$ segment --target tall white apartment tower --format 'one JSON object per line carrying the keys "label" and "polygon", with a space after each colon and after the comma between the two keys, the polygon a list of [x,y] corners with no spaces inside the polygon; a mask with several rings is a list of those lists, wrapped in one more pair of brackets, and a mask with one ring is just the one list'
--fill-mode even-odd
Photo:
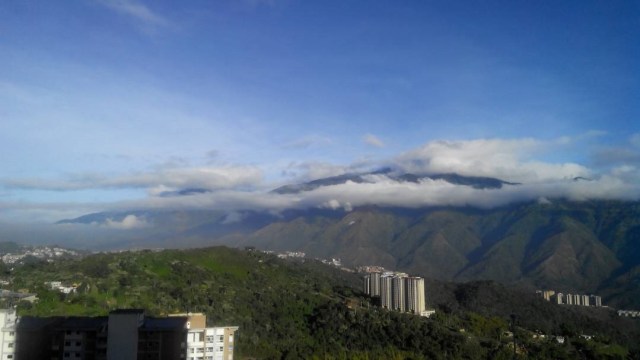
{"label": "tall white apartment tower", "polygon": [[393,309],[392,304],[392,283],[393,275],[387,274],[383,274],[380,279],[380,299],[381,303],[380,305],[384,308],[389,309]]}
{"label": "tall white apartment tower", "polygon": [[402,276],[394,276],[392,279],[392,290],[393,294],[392,299],[392,309],[397,310],[404,312],[406,308],[406,283],[405,281],[406,277]]}
{"label": "tall white apartment tower", "polygon": [[581,305],[584,306],[590,306],[590,299],[588,295],[581,295]]}
{"label": "tall white apartment tower", "polygon": [[419,277],[408,277],[406,280],[407,303],[406,308],[407,312],[410,312],[415,314],[422,315],[426,309],[425,294],[424,279]]}
{"label": "tall white apartment tower", "polygon": [[367,274],[364,279],[364,289],[365,293],[371,296],[380,296],[380,286],[381,274],[378,272],[372,272],[374,273]]}

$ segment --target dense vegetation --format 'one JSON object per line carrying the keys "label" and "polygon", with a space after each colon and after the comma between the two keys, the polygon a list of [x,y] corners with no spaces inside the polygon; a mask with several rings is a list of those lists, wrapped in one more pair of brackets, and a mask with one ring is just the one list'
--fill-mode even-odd
{"label": "dense vegetation", "polygon": [[[435,282],[428,282],[428,301],[440,311],[431,319],[377,309],[361,292],[360,276],[309,260],[282,260],[269,254],[218,247],[208,249],[124,252],[92,255],[80,259],[25,265],[11,271],[12,289],[35,291],[41,300],[33,304],[21,302],[19,308],[20,315],[103,315],[116,308],[145,308],[151,316],[188,311],[206,313],[210,325],[239,325],[240,329],[236,351],[239,358],[299,359],[304,358],[331,359],[509,359],[513,354],[512,339],[508,334],[510,313],[518,313],[516,331],[518,358],[573,358],[580,357],[610,359],[639,358],[636,346],[637,324],[631,320],[610,318],[608,313],[592,314],[553,305],[534,298],[531,293],[522,293],[488,282],[457,285]],[[48,288],[44,282],[56,280],[79,285],[77,293],[65,295]],[[534,339],[535,330],[541,330],[548,335],[565,335],[568,341],[562,345],[550,337]],[[594,335],[592,340],[581,339],[582,334]],[[624,335],[620,330],[620,325],[627,329]]]}

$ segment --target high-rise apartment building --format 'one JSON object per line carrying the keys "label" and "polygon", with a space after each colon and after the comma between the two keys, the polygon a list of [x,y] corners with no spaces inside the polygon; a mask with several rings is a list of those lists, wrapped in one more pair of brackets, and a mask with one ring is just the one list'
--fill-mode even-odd
{"label": "high-rise apartment building", "polygon": [[[387,272],[382,274],[378,273],[371,273],[364,276],[364,290],[369,296],[380,296],[380,304],[383,308],[412,313],[423,316],[428,316],[433,313],[426,311],[424,279],[419,277],[410,277],[406,274],[400,273]],[[374,289],[379,289],[379,294],[376,294]]]}
{"label": "high-rise apartment building", "polygon": [[380,278],[380,305],[384,308],[388,309],[392,309],[392,302],[393,296],[392,285],[393,275],[389,274],[383,274]]}
{"label": "high-rise apartment building", "polygon": [[572,294],[566,294],[565,297],[565,304],[570,305],[575,305],[574,300],[574,298]]}
{"label": "high-rise apartment building", "polygon": [[422,315],[426,309],[424,279],[419,277],[408,277],[407,280],[407,304],[406,311],[415,314]]}
{"label": "high-rise apartment building", "polygon": [[564,304],[565,300],[565,297],[563,293],[557,293],[555,296],[555,303],[558,304]]}
{"label": "high-rise apartment building", "polygon": [[581,295],[581,305],[586,306],[590,306],[590,299],[588,295]]}
{"label": "high-rise apartment building", "polygon": [[397,311],[404,312],[406,308],[407,297],[406,294],[406,277],[396,275],[392,279],[392,309]]}
{"label": "high-rise apartment building", "polygon": [[365,293],[369,294],[372,296],[380,296],[380,283],[381,273],[377,272],[373,272],[366,275],[364,283],[364,289]]}

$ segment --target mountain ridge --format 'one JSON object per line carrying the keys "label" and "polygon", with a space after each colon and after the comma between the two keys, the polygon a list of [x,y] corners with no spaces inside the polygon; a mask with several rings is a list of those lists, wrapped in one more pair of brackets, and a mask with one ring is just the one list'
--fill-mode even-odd
{"label": "mountain ridge", "polygon": [[[264,250],[305,252],[310,256],[322,258],[340,258],[347,266],[376,265],[448,281],[491,280],[530,287],[551,288],[566,292],[599,293],[613,304],[626,307],[640,307],[640,251],[640,202],[604,200],[574,201],[550,198],[543,201],[525,201],[488,209],[466,206],[436,206],[415,208],[385,207],[371,205],[356,207],[350,210],[321,208],[291,209],[275,213],[251,210],[228,212],[217,210],[197,210],[129,211],[92,214],[58,223],[101,224],[123,220],[130,215],[137,215],[150,226],[135,239],[135,247],[152,247],[156,244],[168,244],[173,247],[186,247],[206,245],[255,246]],[[351,181],[366,181],[366,176],[410,176],[393,174],[389,168],[375,172],[320,179],[285,189],[284,194]],[[445,181],[466,181],[468,186],[498,186],[518,186],[495,178],[465,177],[450,173]]]}

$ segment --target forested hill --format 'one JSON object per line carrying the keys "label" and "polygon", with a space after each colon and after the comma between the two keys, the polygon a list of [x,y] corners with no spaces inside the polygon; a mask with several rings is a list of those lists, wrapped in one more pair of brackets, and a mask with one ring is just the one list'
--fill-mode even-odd
{"label": "forested hill", "polygon": [[[239,325],[240,329],[237,345],[238,358],[294,359],[305,358],[332,359],[438,359],[443,358],[495,359],[511,357],[510,339],[506,334],[510,314],[517,314],[518,353],[520,358],[575,358],[579,353],[594,358],[621,358],[637,356],[638,322],[615,317],[610,311],[561,307],[536,298],[533,293],[517,290],[490,282],[455,284],[429,280],[427,284],[427,304],[439,311],[430,319],[378,309],[361,292],[362,283],[359,275],[328,266],[314,260],[285,260],[257,251],[244,251],[221,247],[203,249],[125,252],[96,254],[79,259],[24,265],[3,276],[11,280],[12,290],[22,289],[37,293],[40,300],[32,305],[22,301],[18,307],[20,315],[103,315],[116,308],[145,308],[152,316],[188,311],[206,313],[211,325]],[[77,294],[64,295],[46,287],[47,280],[79,285]],[[569,341],[562,345],[552,341],[532,338],[536,331],[551,335],[565,335]],[[581,338],[582,333],[594,336],[590,342]]]}
{"label": "forested hill", "polygon": [[[222,211],[148,211],[93,214],[66,222],[88,224],[121,221],[129,216],[134,216],[150,226],[134,231],[134,240],[121,242],[120,247],[182,247],[212,245],[242,246],[249,245],[265,250],[286,251],[302,251],[313,257],[340,258],[346,266],[380,265],[390,269],[405,271],[447,281],[492,280],[503,283],[575,293],[594,293],[602,296],[606,303],[621,308],[640,308],[640,203],[617,201],[570,201],[558,199],[541,199],[540,201],[521,203],[490,209],[467,207],[396,208],[372,206],[354,208],[350,211],[324,209],[286,210],[279,216],[257,211],[239,211],[229,215]],[[84,246],[100,245],[86,242]]]}

